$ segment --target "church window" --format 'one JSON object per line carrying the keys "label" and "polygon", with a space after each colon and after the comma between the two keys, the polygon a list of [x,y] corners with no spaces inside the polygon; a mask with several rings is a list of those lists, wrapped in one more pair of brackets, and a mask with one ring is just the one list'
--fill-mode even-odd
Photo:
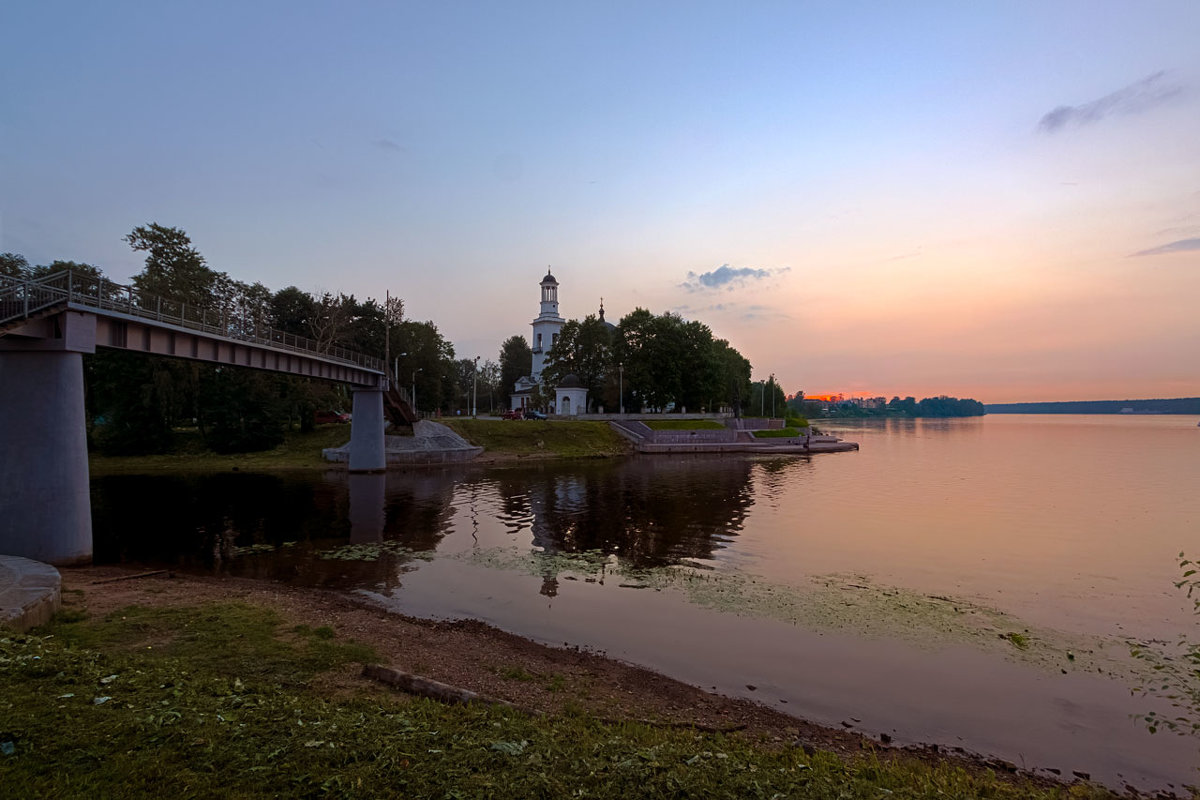
{"label": "church window", "polygon": [[539,351],[542,347],[542,334],[538,332],[537,337],[537,341],[536,346]]}

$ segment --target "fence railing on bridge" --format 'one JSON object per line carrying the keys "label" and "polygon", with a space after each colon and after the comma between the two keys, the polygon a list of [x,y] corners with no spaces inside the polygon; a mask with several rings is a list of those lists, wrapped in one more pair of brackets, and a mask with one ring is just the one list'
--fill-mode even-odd
{"label": "fence railing on bridge", "polygon": [[39,278],[23,280],[0,276],[0,333],[14,322],[36,318],[68,307],[78,310],[93,309],[100,312],[137,317],[221,337],[324,358],[379,371],[384,369],[383,360],[273,328],[258,315],[244,310],[191,305],[109,281],[103,278],[66,270]]}

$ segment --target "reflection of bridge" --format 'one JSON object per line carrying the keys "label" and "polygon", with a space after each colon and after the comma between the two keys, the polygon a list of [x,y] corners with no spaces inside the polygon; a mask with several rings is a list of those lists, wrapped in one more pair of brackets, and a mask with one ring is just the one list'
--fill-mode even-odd
{"label": "reflection of bridge", "polygon": [[257,369],[351,384],[354,390],[350,470],[373,471],[386,468],[383,433],[383,361],[262,326],[247,315],[190,306],[90,276],[65,271],[33,280],[0,279],[0,552],[61,564],[91,560],[92,546],[82,356],[101,347]]}

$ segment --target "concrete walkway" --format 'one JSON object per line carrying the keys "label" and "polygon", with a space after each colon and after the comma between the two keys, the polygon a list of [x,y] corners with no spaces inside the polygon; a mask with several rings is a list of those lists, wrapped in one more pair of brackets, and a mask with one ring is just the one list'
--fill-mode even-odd
{"label": "concrete walkway", "polygon": [[60,605],[61,578],[59,572],[52,566],[25,558],[0,555],[0,627],[9,627],[21,632],[48,622]]}

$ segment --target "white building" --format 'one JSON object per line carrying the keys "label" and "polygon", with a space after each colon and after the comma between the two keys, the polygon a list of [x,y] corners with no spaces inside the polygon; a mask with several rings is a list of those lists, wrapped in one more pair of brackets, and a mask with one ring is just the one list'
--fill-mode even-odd
{"label": "white building", "polygon": [[[541,296],[540,313],[532,322],[532,362],[530,375],[522,377],[516,382],[512,399],[511,408],[515,410],[532,406],[531,399],[534,389],[541,384],[546,354],[555,344],[565,321],[559,314],[557,293],[559,284],[548,268],[547,274],[540,282]],[[586,397],[583,405],[586,410]]]}

